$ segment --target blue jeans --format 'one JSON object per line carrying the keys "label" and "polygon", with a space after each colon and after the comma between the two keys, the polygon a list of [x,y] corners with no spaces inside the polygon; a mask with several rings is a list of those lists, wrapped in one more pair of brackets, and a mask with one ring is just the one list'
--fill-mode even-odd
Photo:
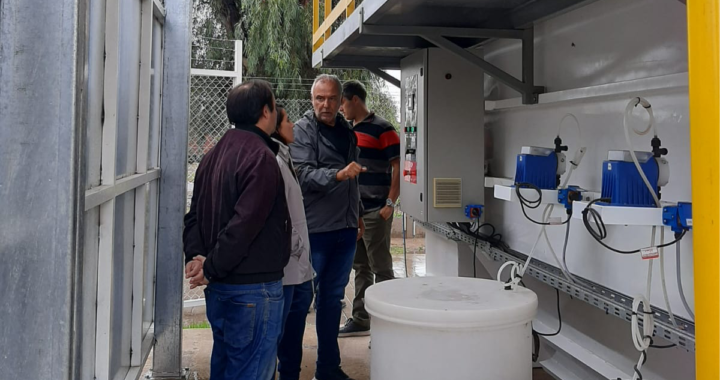
{"label": "blue jeans", "polygon": [[213,331],[213,344],[210,380],[245,380],[270,379],[274,372],[277,352],[277,346],[282,327],[283,293],[281,280],[276,282],[244,285],[234,285],[218,283],[211,283],[205,290],[207,316]]}
{"label": "blue jeans", "polygon": [[317,288],[316,301],[317,307],[316,324],[318,339],[318,357],[316,367],[316,374],[322,374],[337,369],[340,365],[341,361],[338,343],[338,334],[342,309],[341,304],[349,278],[356,248],[357,234],[357,229],[345,229],[325,233],[309,234],[310,241],[312,264],[317,276],[316,280]]}
{"label": "blue jeans", "polygon": [[278,370],[281,380],[298,380],[300,375],[303,351],[302,346],[308,311],[313,298],[312,281],[302,283],[304,284],[284,286],[285,303],[284,312],[284,326],[278,349]]}

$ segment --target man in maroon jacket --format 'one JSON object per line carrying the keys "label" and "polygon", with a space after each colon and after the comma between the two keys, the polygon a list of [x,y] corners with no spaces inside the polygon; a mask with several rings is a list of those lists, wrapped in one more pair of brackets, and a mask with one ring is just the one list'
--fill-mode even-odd
{"label": "man in maroon jacket", "polygon": [[205,290],[207,316],[212,328],[214,342],[211,360],[211,376],[213,380],[234,379],[251,380],[271,378],[274,374],[278,341],[282,326],[283,291],[281,282],[283,270],[289,259],[292,226],[288,212],[282,176],[275,157],[279,147],[269,136],[275,131],[277,119],[275,101],[270,85],[264,81],[248,81],[231,90],[227,100],[228,119],[236,127],[227,131],[217,144],[202,160],[196,172],[193,196],[189,213],[185,216],[184,247],[186,262],[186,277],[190,279],[191,288],[201,285],[208,285]]}

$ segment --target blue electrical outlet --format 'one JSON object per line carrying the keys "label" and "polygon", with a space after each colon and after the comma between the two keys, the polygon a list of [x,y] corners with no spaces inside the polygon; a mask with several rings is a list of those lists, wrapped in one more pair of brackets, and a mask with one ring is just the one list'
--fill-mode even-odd
{"label": "blue electrical outlet", "polygon": [[575,186],[570,186],[567,188],[558,190],[558,202],[564,206],[568,211],[572,211],[572,202],[582,200],[582,191],[579,187]]}
{"label": "blue electrical outlet", "polygon": [[683,231],[692,229],[692,207],[690,202],[680,202],[675,206],[665,206],[663,209],[663,224],[670,227],[674,233],[682,233]]}
{"label": "blue electrical outlet", "polygon": [[465,213],[466,217],[472,220],[478,219],[481,217],[484,207],[483,205],[467,205],[465,208]]}

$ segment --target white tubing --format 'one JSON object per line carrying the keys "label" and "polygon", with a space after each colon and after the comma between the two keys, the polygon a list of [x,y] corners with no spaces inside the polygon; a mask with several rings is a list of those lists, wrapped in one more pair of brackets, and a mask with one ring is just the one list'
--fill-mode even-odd
{"label": "white tubing", "polygon": [[497,275],[496,280],[503,283],[502,278],[502,274],[506,267],[510,267],[510,274],[509,283],[514,290],[521,280],[522,275],[519,272],[520,265],[513,261],[508,261],[503,264],[499,269]]}
{"label": "white tubing", "polygon": [[[654,317],[648,301],[644,296],[639,294],[634,299],[633,304],[633,308],[632,325],[633,343],[638,351],[645,351],[650,345],[650,339],[644,337],[646,336],[651,337],[654,329]],[[643,327],[642,332],[640,331],[638,314],[643,313]],[[643,310],[642,312],[638,309],[641,302],[643,306]]]}
{"label": "white tubing", "polygon": [[[645,360],[646,355],[645,351],[651,346],[651,338],[644,337],[652,337],[654,329],[654,318],[650,304],[653,264],[653,260],[648,260],[647,284],[646,295],[636,295],[633,301],[633,313],[631,323],[631,329],[632,339],[636,349],[641,352],[640,357],[636,366],[638,371],[640,371]],[[639,306],[642,302],[643,308],[643,328],[642,332],[640,331],[638,313],[640,313]],[[653,226],[651,236],[651,247],[655,244],[656,227]],[[639,379],[638,373],[633,373],[633,380]]]}
{"label": "white tubing", "polygon": [[540,232],[544,235],[546,243],[558,266],[569,281],[576,282],[574,278],[570,273],[568,269],[559,259],[557,254],[553,248],[546,231],[544,229]]}
{"label": "white tubing", "polygon": [[638,130],[633,127],[633,132],[639,135],[646,135],[651,129],[656,137],[657,135],[654,126],[654,118],[652,109],[650,104],[645,98],[636,97],[631,100],[626,107],[623,120],[624,128],[624,132],[629,149],[630,154],[635,165],[643,181],[649,190],[655,202],[657,207],[660,207],[660,202],[655,189],[650,183],[647,177],[641,167],[634,150],[629,132],[630,128],[628,122],[628,116],[632,115],[633,108],[639,104],[648,112],[649,118],[648,126],[642,130]]}
{"label": "white tubing", "polygon": [[686,311],[693,321],[695,320],[695,316],[693,311],[690,307],[687,301],[684,291],[682,283],[681,264],[681,251],[680,244],[679,241],[676,245],[676,270],[678,289],[683,305]]}
{"label": "white tubing", "polygon": [[[678,328],[676,320],[670,304],[669,299],[666,282],[665,270],[664,259],[664,250],[661,246],[659,249],[660,263],[661,279],[663,295],[667,310],[671,321],[674,327]],[[662,226],[660,229],[660,245],[664,244],[664,229]]]}
{"label": "white tubing", "polygon": [[[575,282],[574,277],[570,274],[568,269],[559,259],[557,254],[553,248],[546,231],[546,225],[543,225],[531,250],[526,261],[518,273],[522,277],[525,273],[534,255],[536,249],[541,238],[544,236],[549,249],[553,256],[558,267],[569,281]],[[571,162],[570,168],[562,184],[558,189],[562,189],[567,188],[575,168],[579,165],[586,149],[583,145],[582,135],[580,125],[576,116],[571,113],[567,113],[563,117],[558,125],[558,129],[557,136],[559,136],[562,128],[563,123],[567,117],[574,119],[578,134],[578,148],[575,153],[575,159],[577,162]],[[543,212],[541,222],[547,223],[555,207],[555,204],[548,204]]]}
{"label": "white tubing", "polygon": [[[640,371],[645,361],[646,354],[645,351],[651,346],[651,338],[654,328],[654,317],[648,301],[643,295],[637,295],[634,299],[633,303],[632,330],[632,334],[633,342],[637,350],[641,352],[641,354],[636,367],[638,371]],[[642,332],[640,331],[638,313],[640,313],[639,307],[642,302],[643,308],[643,327]],[[640,378],[637,373],[633,373],[633,379],[636,380]]]}
{"label": "white tubing", "polygon": [[[648,268],[647,281],[646,298],[650,303],[651,297],[651,292],[653,269],[653,260],[648,260]],[[654,246],[656,237],[656,226],[652,226],[651,241],[650,246]]]}
{"label": "white tubing", "polygon": [[[540,240],[543,232],[546,226],[543,225],[540,231],[526,260],[525,264],[524,264],[520,273],[521,277],[524,274],[531,261],[534,256],[535,251]],[[547,204],[543,212],[543,215],[541,220],[543,223],[547,223],[546,216],[547,211],[553,207],[553,205]]]}
{"label": "white tubing", "polygon": [[582,141],[582,135],[580,126],[579,122],[577,118],[574,114],[570,113],[568,113],[563,116],[558,126],[558,129],[557,136],[560,136],[562,125],[566,118],[571,117],[575,122],[578,133],[578,146],[582,147],[583,146]]}
{"label": "white tubing", "polygon": [[[518,273],[522,277],[525,273],[533,257],[538,244],[543,235],[544,235],[549,249],[553,256],[558,267],[563,273],[568,281],[575,282],[574,278],[559,259],[549,240],[546,230],[547,226],[543,225],[525,263]],[[555,206],[554,204],[548,204],[544,210],[541,221],[546,224]]]}
{"label": "white tubing", "polygon": [[582,135],[580,125],[578,120],[576,116],[572,113],[568,113],[563,116],[558,126],[558,131],[557,135],[559,138],[562,127],[563,122],[569,117],[573,119],[577,128],[578,134],[578,139],[577,148],[573,157],[570,161],[570,168],[567,175],[559,189],[563,189],[567,187],[571,176],[573,171],[575,167],[579,166],[581,160],[584,155],[586,148],[583,143]]}

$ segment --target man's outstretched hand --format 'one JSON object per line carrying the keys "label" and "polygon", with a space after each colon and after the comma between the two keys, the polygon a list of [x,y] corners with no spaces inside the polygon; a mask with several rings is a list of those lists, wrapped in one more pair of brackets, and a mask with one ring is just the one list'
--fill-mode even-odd
{"label": "man's outstretched hand", "polygon": [[360,173],[367,172],[367,168],[360,165],[356,162],[351,162],[348,166],[341,170],[337,172],[336,177],[337,181],[344,181],[352,179],[357,177]]}

